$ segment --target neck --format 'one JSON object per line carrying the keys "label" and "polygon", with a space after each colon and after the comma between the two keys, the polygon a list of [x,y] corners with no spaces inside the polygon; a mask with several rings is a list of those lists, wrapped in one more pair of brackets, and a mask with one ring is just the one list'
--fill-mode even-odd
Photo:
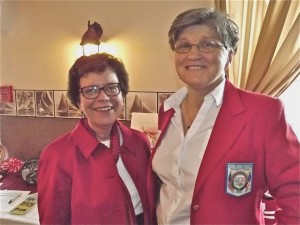
{"label": "neck", "polygon": [[110,133],[109,135],[105,137],[101,137],[97,135],[96,136],[97,140],[100,141],[106,141],[110,139]]}
{"label": "neck", "polygon": [[88,124],[90,128],[96,137],[99,141],[105,141],[110,139],[111,132],[113,124],[112,126],[112,124],[108,125],[102,125],[98,126],[94,124],[91,124],[89,120],[88,119]]}
{"label": "neck", "polygon": [[184,133],[188,132],[187,131],[191,126],[202,104],[204,100],[202,99],[203,100],[192,101],[188,99],[188,95],[183,101],[181,105],[182,117],[184,128]]}
{"label": "neck", "polygon": [[98,140],[104,141],[110,139],[111,132],[111,128],[113,127],[108,127],[110,128],[104,128],[104,129],[102,128],[94,130],[95,136],[96,136]]}
{"label": "neck", "polygon": [[190,95],[197,98],[198,99],[204,99],[204,97],[214,90],[225,78],[226,77],[221,76],[207,86],[203,87],[195,86],[187,86],[189,95]]}

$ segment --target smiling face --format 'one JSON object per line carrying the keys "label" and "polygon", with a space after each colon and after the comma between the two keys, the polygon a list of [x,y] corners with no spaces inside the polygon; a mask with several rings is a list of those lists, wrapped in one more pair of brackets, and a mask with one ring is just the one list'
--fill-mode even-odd
{"label": "smiling face", "polygon": [[[94,99],[88,99],[84,97],[81,92],[80,95],[78,105],[79,109],[83,112],[88,119],[89,126],[94,130],[98,130],[98,129],[110,127],[116,121],[122,110],[123,104],[123,99],[121,91],[117,96],[110,97],[105,94],[103,90],[101,90],[99,96]],[[96,85],[95,86],[103,87],[105,85],[112,83],[119,83],[117,75],[110,69],[108,69],[103,72],[91,72],[86,74],[80,78],[80,88]]]}
{"label": "smiling face", "polygon": [[[186,53],[180,53],[174,52],[174,59],[176,68],[179,78],[191,88],[194,90],[200,91],[208,93],[224,79],[225,79],[225,70],[228,66],[232,59],[232,52],[227,50],[223,47],[217,48],[211,52],[204,53],[199,51],[199,50],[196,46],[192,46],[191,50]],[[198,44],[203,41],[213,41],[221,44],[221,43],[217,35],[209,26],[205,25],[194,25],[184,29],[179,35],[175,43],[181,42],[193,44]]]}

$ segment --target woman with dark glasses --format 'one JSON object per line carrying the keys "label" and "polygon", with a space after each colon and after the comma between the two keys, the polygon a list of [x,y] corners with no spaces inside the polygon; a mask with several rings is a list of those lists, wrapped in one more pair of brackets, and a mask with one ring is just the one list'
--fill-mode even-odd
{"label": "woman with dark glasses", "polygon": [[123,64],[116,58],[108,54],[96,54],[91,56],[83,56],[76,61],[69,71],[69,79],[68,96],[73,104],[79,109],[83,117],[72,131],[49,144],[43,152],[40,159],[38,173],[39,180],[38,185],[38,203],[40,220],[40,224],[125,224],[132,225],[153,224],[150,220],[150,211],[148,201],[148,195],[151,191],[146,189],[146,178],[147,168],[150,152],[149,142],[146,136],[140,132],[130,129],[117,120],[123,108],[123,98],[128,92],[128,75]]}

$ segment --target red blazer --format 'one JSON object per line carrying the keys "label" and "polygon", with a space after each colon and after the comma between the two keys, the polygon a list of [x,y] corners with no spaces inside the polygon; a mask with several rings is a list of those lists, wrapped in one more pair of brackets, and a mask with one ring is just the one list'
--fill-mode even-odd
{"label": "red blazer", "polygon": [[[223,103],[217,118],[200,167],[195,185],[191,208],[191,224],[264,224],[261,209],[262,195],[268,190],[276,200],[278,205],[281,209],[277,211],[275,216],[279,224],[299,224],[299,215],[300,209],[299,205],[300,189],[300,146],[299,141],[285,119],[283,107],[279,100],[259,94],[245,91],[234,87],[230,82],[226,80]],[[229,173],[232,163],[239,165],[250,165],[252,171],[246,176],[248,180],[247,185],[243,190],[247,190],[243,195],[238,196],[232,192],[234,186],[239,184],[233,183],[234,177],[237,173]],[[159,128],[161,132],[156,145],[152,152],[151,161],[164,135],[170,121],[174,113],[173,109],[164,112],[162,107],[159,113]],[[149,179],[149,186],[156,186],[155,173]],[[158,196],[151,196],[155,199]],[[151,204],[156,204],[153,200]]]}
{"label": "red blazer", "polygon": [[[123,183],[118,173],[113,156],[93,135],[91,135],[80,121],[74,129],[69,133],[50,143],[42,153],[39,164],[38,173],[38,204],[40,220],[41,224],[94,224],[129,224],[128,219],[128,214],[134,214],[132,206],[129,210],[123,201],[124,195],[121,186]],[[143,133],[128,128],[120,123],[118,123],[123,136],[123,143],[121,151],[123,162],[134,182],[140,195],[144,212],[144,216],[145,224],[151,224],[148,197],[149,190],[146,189],[146,179],[150,153],[149,143],[147,137]]]}

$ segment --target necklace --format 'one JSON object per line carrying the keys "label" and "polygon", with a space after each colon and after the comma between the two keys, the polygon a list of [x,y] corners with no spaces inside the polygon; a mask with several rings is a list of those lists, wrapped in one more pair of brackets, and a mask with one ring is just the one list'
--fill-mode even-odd
{"label": "necklace", "polygon": [[189,125],[186,126],[188,130],[190,128],[192,123],[192,119],[190,117],[189,113],[189,109],[187,108],[189,108],[187,104],[187,100],[186,99],[184,103],[185,107],[185,109],[187,116],[187,120],[189,121],[187,121]]}

